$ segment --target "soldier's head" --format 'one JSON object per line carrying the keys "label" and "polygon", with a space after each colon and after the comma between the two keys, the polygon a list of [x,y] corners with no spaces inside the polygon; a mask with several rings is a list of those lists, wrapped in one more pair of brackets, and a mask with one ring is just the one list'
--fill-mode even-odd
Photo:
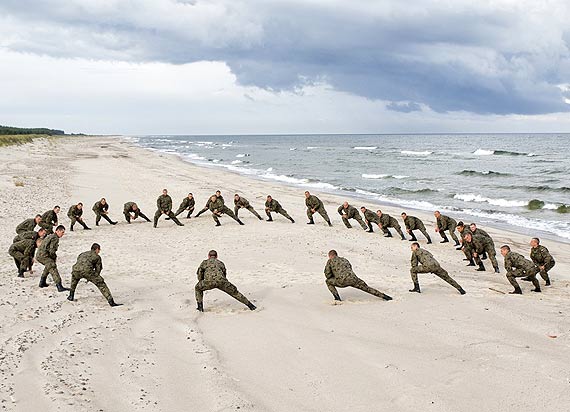
{"label": "soldier's head", "polygon": [[193,194],[191,193],[189,193],[187,197],[190,199],[194,198],[193,197]]}
{"label": "soldier's head", "polygon": [[367,210],[365,206],[361,206],[360,211],[361,209],[362,214],[363,213]]}
{"label": "soldier's head", "polygon": [[91,251],[93,251],[98,254],[100,253],[101,247],[98,243],[93,243],[91,247]]}
{"label": "soldier's head", "polygon": [[221,196],[221,191],[219,190],[218,189],[215,193],[216,196],[219,197]]}
{"label": "soldier's head", "polygon": [[411,250],[414,251],[419,249],[420,247],[419,243],[417,242],[413,242],[411,245]]}
{"label": "soldier's head", "polygon": [[216,250],[210,250],[208,253],[208,258],[217,258],[218,255]]}
{"label": "soldier's head", "polygon": [[473,238],[471,233],[466,233],[464,237],[465,241],[469,243],[472,242],[472,238]]}
{"label": "soldier's head", "polygon": [[338,256],[338,254],[336,250],[330,250],[328,253],[328,258],[331,259]]}
{"label": "soldier's head", "polygon": [[46,229],[45,228],[41,228],[37,231],[37,235],[40,239],[41,238],[45,237],[46,231]]}
{"label": "soldier's head", "polygon": [[470,229],[473,233],[474,232],[477,230],[477,225],[475,223],[471,223],[470,225]]}
{"label": "soldier's head", "polygon": [[83,208],[83,204],[81,203],[79,203],[76,205],[77,209],[81,210]]}
{"label": "soldier's head", "polygon": [[305,191],[305,197],[308,198],[310,197],[310,192],[309,191]]}
{"label": "soldier's head", "polygon": [[438,218],[442,215],[441,214],[440,211],[435,211],[434,214],[435,217]]}
{"label": "soldier's head", "polygon": [[344,209],[347,209],[349,205],[348,202],[345,201],[342,206],[343,206]]}
{"label": "soldier's head", "polygon": [[100,201],[101,204],[104,205],[107,203],[105,198],[102,198]]}
{"label": "soldier's head", "polygon": [[380,218],[383,214],[381,210],[377,210],[376,214],[377,214]]}
{"label": "soldier's head", "polygon": [[37,249],[38,248],[41,246],[41,245],[43,241],[43,237],[38,237],[35,241]]}
{"label": "soldier's head", "polygon": [[272,196],[270,195],[268,195],[267,198],[268,201],[271,201],[272,200]]}
{"label": "soldier's head", "polygon": [[218,197],[216,195],[212,195],[210,198],[210,201],[214,202],[216,201]]}
{"label": "soldier's head", "polygon": [[60,238],[64,235],[65,231],[65,227],[62,225],[60,225],[56,227],[55,233],[58,238]]}
{"label": "soldier's head", "polygon": [[538,247],[540,244],[540,239],[536,237],[531,239],[530,244],[531,247],[534,248]]}
{"label": "soldier's head", "polygon": [[36,224],[36,225],[40,223],[41,223],[42,219],[42,216],[38,214],[39,215],[36,215],[34,219]]}
{"label": "soldier's head", "polygon": [[403,219],[406,219],[407,218],[407,214],[404,212],[402,212],[401,215]]}
{"label": "soldier's head", "polygon": [[234,198],[237,202],[240,198],[239,193],[238,195],[237,192],[234,196]]}
{"label": "soldier's head", "polygon": [[504,245],[500,247],[501,254],[504,258],[511,250],[509,246],[508,245]]}
{"label": "soldier's head", "polygon": [[58,207],[57,204],[53,209],[53,210],[55,213],[59,213],[61,209],[59,205]]}
{"label": "soldier's head", "polygon": [[138,206],[135,202],[134,204],[133,202],[132,209],[134,211],[138,210]]}
{"label": "soldier's head", "polygon": [[459,232],[462,233],[465,228],[465,226],[463,222],[461,221],[457,223],[457,227],[456,227]]}
{"label": "soldier's head", "polygon": [[168,190],[167,189],[163,189],[162,192],[163,195],[167,195],[168,194]]}

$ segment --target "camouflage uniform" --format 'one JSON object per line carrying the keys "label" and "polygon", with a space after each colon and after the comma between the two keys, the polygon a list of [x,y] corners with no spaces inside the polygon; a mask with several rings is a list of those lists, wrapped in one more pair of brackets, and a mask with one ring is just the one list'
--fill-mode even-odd
{"label": "camouflage uniform", "polygon": [[392,236],[389,230],[390,227],[394,228],[404,241],[405,237],[397,220],[393,217],[383,212],[382,216],[379,216],[380,224],[382,230],[387,237],[392,237]]}
{"label": "camouflage uniform", "polygon": [[482,262],[480,257],[483,253],[487,254],[495,270],[497,270],[499,266],[496,257],[495,244],[491,237],[485,232],[478,229],[476,231],[472,236],[472,251],[478,255],[473,257],[476,264],[481,266]]}
{"label": "camouflage uniform", "polygon": [[340,300],[340,297],[336,288],[337,287],[343,288],[348,287],[353,287],[380,298],[387,300],[391,299],[389,296],[369,286],[362,280],[356,276],[352,269],[350,262],[346,258],[335,256],[327,261],[324,271],[326,279],[326,285],[336,300]]}
{"label": "camouflage uniform", "polygon": [[353,205],[347,205],[349,206],[345,209],[342,204],[338,209],[339,216],[341,215],[343,222],[347,228],[352,228],[351,224],[349,223],[349,219],[355,219],[361,226],[365,231],[367,227],[362,218],[358,210]]}
{"label": "camouflage uniform", "polygon": [[521,293],[520,287],[516,280],[517,277],[527,277],[534,285],[537,291],[540,291],[540,286],[536,276],[539,272],[539,268],[532,262],[520,254],[510,250],[504,258],[504,266],[507,272],[506,276],[510,283],[514,288],[516,293]]}
{"label": "camouflage uniform", "polygon": [[31,270],[32,266],[32,263],[36,249],[36,241],[37,237],[34,238],[22,240],[11,245],[8,252],[13,258],[16,264],[18,271],[18,276],[23,278],[23,273],[28,270]]}
{"label": "camouflage uniform", "polygon": [[463,226],[463,230],[460,232],[462,248],[461,249],[463,252],[466,258],[470,263],[468,266],[474,266],[475,264],[473,257],[474,252],[472,243],[466,241],[465,237],[466,239],[467,234],[471,234],[473,237],[473,235],[469,227],[465,226]]}
{"label": "camouflage uniform", "polygon": [[162,194],[157,199],[157,210],[154,216],[154,227],[157,227],[158,219],[164,214],[170,218],[175,224],[179,226],[184,226],[177,218],[172,211],[172,200],[170,196]]}
{"label": "camouflage uniform", "polygon": [[34,230],[36,226],[35,218],[31,218],[25,220],[19,224],[16,228],[16,234],[20,234],[24,232],[34,231]]}
{"label": "camouflage uniform", "polygon": [[429,243],[431,243],[431,239],[428,233],[422,220],[414,216],[407,215],[404,221],[405,226],[407,230],[411,237],[411,241],[418,241],[413,231],[418,229],[425,236]]}
{"label": "camouflage uniform", "polygon": [[216,258],[209,258],[201,263],[197,271],[198,282],[195,287],[195,293],[197,304],[203,304],[203,292],[212,289],[218,289],[226,293],[245,305],[250,306],[251,302],[243,295],[242,295],[232,283],[227,280],[226,276],[227,274],[225,264]]}
{"label": "camouflage uniform", "polygon": [[282,207],[278,201],[274,199],[270,200],[272,201],[266,201],[265,203],[266,213],[270,222],[271,221],[273,220],[270,212],[274,212],[280,214],[291,221],[291,222],[295,222],[294,221],[288,214],[286,210],[282,208]]}
{"label": "camouflage uniform", "polygon": [[134,213],[135,217],[134,216],[135,219],[139,217],[139,216],[146,220],[148,222],[150,222],[150,220],[147,216],[143,214],[139,207],[137,210],[133,210],[134,202],[128,202],[124,204],[124,208],[123,212],[126,220],[129,223],[131,223],[131,213]]}
{"label": "camouflage uniform", "polygon": [[463,289],[461,287],[454,279],[450,277],[447,271],[442,268],[438,262],[429,251],[420,248],[413,251],[411,257],[411,271],[410,269],[411,276],[415,289],[419,290],[419,283],[417,273],[432,273],[439,277],[462,293]]}
{"label": "camouflage uniform", "polygon": [[[555,265],[555,261],[547,248],[539,244],[536,248],[531,248],[530,257],[534,264],[539,267],[541,277],[546,281],[546,286],[550,285],[550,281],[548,273]],[[544,266],[544,270],[540,269],[540,266]]]}
{"label": "camouflage uniform", "polygon": [[69,208],[67,215],[70,218],[71,222],[70,226],[70,230],[73,231],[74,224],[77,222],[82,225],[84,229],[88,229],[87,225],[85,223],[82,218],[83,210],[78,208],[77,205],[74,205]]}
{"label": "camouflage uniform", "polygon": [[223,199],[217,198],[215,202],[210,202],[209,209],[212,213],[212,216],[218,227],[221,224],[218,218],[223,214],[226,214],[233,219],[239,223],[243,224],[227,206],[225,206]]}
{"label": "camouflage uniform", "polygon": [[378,215],[372,211],[368,209],[366,209],[364,213],[364,217],[368,226],[369,230],[369,232],[373,232],[373,228],[372,223],[380,224],[380,219]]}
{"label": "camouflage uniform", "polygon": [[57,261],[57,252],[59,244],[59,237],[54,233],[46,237],[38,249],[36,258],[38,262],[44,265],[44,270],[41,276],[40,284],[45,284],[48,274],[51,274],[53,281],[57,284],[61,284],[62,280],[57,268],[56,259]]}
{"label": "camouflage uniform", "polygon": [[210,210],[211,198],[212,196],[216,196],[218,200],[221,200],[222,204],[225,204],[225,202],[222,195],[218,196],[214,194],[208,198],[207,203],[206,203],[204,208],[200,210],[196,216],[197,217],[209,210]]}
{"label": "camouflage uniform", "polygon": [[262,218],[255,210],[250,204],[248,200],[240,195],[239,200],[236,201],[234,198],[234,213],[237,218],[238,216],[238,212],[240,208],[244,208],[249,211],[260,220],[262,220]]}
{"label": "camouflage uniform", "polygon": [[16,243],[23,240],[31,239],[35,237],[38,238],[37,232],[33,231],[29,231],[23,232],[19,234],[13,238],[13,243]]}
{"label": "camouflage uniform", "polygon": [[183,211],[188,210],[187,218],[191,218],[190,217],[194,210],[195,206],[195,199],[193,198],[191,199],[187,197],[185,197],[181,203],[178,209],[174,214],[176,216],[180,215]]}
{"label": "camouflage uniform", "polygon": [[58,225],[58,218],[57,213],[53,210],[47,210],[42,216],[42,221],[40,222],[40,226],[46,230],[46,234],[48,234],[48,235],[53,233],[53,227]]}
{"label": "camouflage uniform", "polygon": [[[331,225],[331,223],[328,215],[323,204],[319,198],[311,194],[305,201],[307,208],[307,216],[312,224],[314,222],[313,217],[313,213],[319,213],[328,224]],[[312,211],[314,208],[315,212]]]}
{"label": "camouflage uniform", "polygon": [[96,216],[95,224],[98,226],[102,217],[103,218],[110,224],[113,225],[115,224],[108,216],[109,203],[102,204],[101,201],[98,201],[93,205],[92,210]]}
{"label": "camouflage uniform", "polygon": [[109,301],[113,299],[110,291],[100,274],[102,270],[102,259],[94,250],[81,253],[78,257],[77,261],[72,268],[72,276],[70,290],[71,297],[73,296],[79,281],[84,278],[89,282],[93,283],[99,290],[104,297]]}
{"label": "camouflage uniform", "polygon": [[437,227],[439,228],[439,232],[444,241],[449,241],[445,233],[445,230],[449,230],[450,235],[457,245],[459,245],[459,241],[457,237],[454,232],[457,226],[457,222],[452,218],[445,215],[440,215],[440,217],[436,219]]}

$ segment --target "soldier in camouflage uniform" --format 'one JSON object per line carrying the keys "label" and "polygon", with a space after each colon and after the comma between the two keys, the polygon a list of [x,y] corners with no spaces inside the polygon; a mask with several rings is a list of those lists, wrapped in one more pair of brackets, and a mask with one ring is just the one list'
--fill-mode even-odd
{"label": "soldier in camouflage uniform", "polygon": [[124,206],[123,213],[127,222],[127,223],[131,224],[131,219],[136,220],[139,216],[146,220],[148,222],[150,222],[150,219],[139,209],[138,205],[134,202],[128,202],[124,204]]}
{"label": "soldier in camouflage uniform", "polygon": [[99,201],[98,201],[93,205],[92,210],[95,213],[96,217],[96,221],[95,219],[96,226],[100,226],[99,225],[101,218],[104,218],[108,223],[112,225],[116,225],[117,223],[118,222],[114,222],[109,218],[108,213],[109,205],[104,197]]}
{"label": "soldier in camouflage uniform", "polygon": [[464,240],[473,257],[475,263],[479,266],[477,271],[484,271],[486,270],[480,257],[483,253],[487,253],[492,263],[495,273],[499,273],[499,267],[497,262],[494,242],[489,235],[484,236],[482,231],[478,231],[474,236],[472,233],[466,233]]}
{"label": "soldier in camouflage uniform", "polygon": [[213,218],[216,223],[216,226],[221,226],[219,219],[223,214],[227,214],[229,216],[241,225],[245,224],[224,204],[223,199],[221,199],[214,194],[210,199],[210,205],[209,207]]}
{"label": "soldier in camouflage uniform", "polygon": [[452,218],[441,214],[438,210],[433,214],[436,218],[436,227],[435,231],[439,233],[443,240],[439,243],[445,243],[450,242],[446,235],[444,231],[448,230],[452,238],[455,242],[455,246],[459,246],[460,244],[458,239],[454,233],[457,225],[456,221]]}
{"label": "soldier in camouflage uniform", "polygon": [[372,223],[376,223],[379,227],[380,225],[380,219],[377,214],[363,206],[362,205],[361,210],[361,211],[365,219],[366,223],[368,226],[368,230],[369,234],[374,232],[373,228]]}
{"label": "soldier in camouflage uniform", "polygon": [[411,268],[410,272],[414,287],[410,292],[414,292],[421,293],[417,273],[432,273],[439,277],[446,282],[457,289],[462,296],[466,293],[463,289],[454,279],[449,276],[448,272],[444,270],[430,252],[424,249],[421,249],[419,243],[415,242],[411,246],[412,253],[411,260]]}
{"label": "soldier in camouflage uniform", "polygon": [[311,195],[309,191],[305,191],[305,196],[306,198],[305,203],[307,207],[307,217],[309,218],[309,222],[306,224],[314,224],[313,214],[319,213],[328,224],[330,227],[332,224],[325,209],[324,205],[318,197]]}
{"label": "soldier in camouflage uniform", "polygon": [[369,286],[362,280],[356,276],[352,269],[350,262],[345,258],[339,257],[337,252],[334,249],[328,252],[328,260],[324,270],[326,281],[326,285],[336,301],[341,301],[341,299],[336,288],[354,287],[372,295],[388,301],[393,299],[391,297]]}
{"label": "soldier in camouflage uniform", "polygon": [[48,235],[53,233],[53,227],[58,226],[58,214],[61,210],[60,206],[56,206],[51,210],[47,210],[43,215],[39,226],[43,227]]}
{"label": "soldier in camouflage uniform", "polygon": [[427,244],[432,244],[431,239],[428,233],[422,220],[414,216],[408,216],[404,211],[401,215],[405,225],[407,233],[412,237],[408,241],[418,241],[413,231],[418,229],[425,236],[427,240]]}
{"label": "soldier in camouflage uniform", "polygon": [[51,274],[58,291],[61,292],[68,290],[68,289],[62,286],[62,280],[58,271],[57,264],[57,252],[59,244],[59,239],[64,235],[65,231],[64,226],[60,225],[56,228],[55,232],[47,236],[38,248],[36,257],[37,261],[44,265],[44,270],[41,276],[39,287],[42,288],[49,286],[46,281],[48,274]]}
{"label": "soldier in camouflage uniform", "polygon": [[29,270],[31,271],[34,260],[34,255],[37,247],[41,245],[43,239],[35,232],[35,236],[31,238],[22,240],[12,244],[9,249],[9,253],[13,258],[16,264],[18,271],[18,277],[23,278],[25,272]]}
{"label": "soldier in camouflage uniform", "polygon": [[351,223],[350,225],[349,219],[355,219],[361,226],[366,231],[367,227],[362,218],[358,210],[347,202],[344,202],[337,210],[342,219],[343,222],[347,228],[352,228]]}
{"label": "soldier in camouflage uniform", "polygon": [[71,206],[69,210],[68,211],[67,215],[70,219],[71,220],[70,231],[73,231],[75,223],[77,222],[83,226],[84,230],[91,230],[86,224],[83,219],[82,217],[83,211],[83,203],[79,203],[76,205]]}
{"label": "soldier in camouflage uniform", "polygon": [[[192,193],[189,193],[182,201],[178,209],[174,214],[176,217],[182,213],[184,211],[188,210],[187,217],[188,218],[190,218],[192,213],[193,213],[195,206],[195,200]],[[167,221],[171,218],[166,218]]]}
{"label": "soldier in camouflage uniform", "polygon": [[74,301],[74,296],[76,288],[80,280],[83,279],[94,284],[112,307],[118,306],[122,305],[115,303],[110,291],[100,274],[102,270],[102,260],[99,254],[101,249],[100,244],[94,243],[91,247],[90,251],[84,252],[79,255],[76,262],[72,268],[72,277],[68,299],[70,301]]}
{"label": "soldier in camouflage uniform", "polygon": [[401,236],[401,240],[406,240],[406,239],[397,220],[391,216],[382,212],[381,210],[377,210],[377,214],[380,221],[379,226],[384,233],[384,237],[393,237],[389,230],[390,227],[394,228],[399,235]]}
{"label": "soldier in camouflage uniform", "polygon": [[255,210],[250,204],[248,200],[245,198],[236,193],[234,196],[234,213],[237,218],[238,216],[238,212],[240,208],[244,208],[249,211],[260,220],[264,220],[262,218]]}
{"label": "soldier in camouflage uniform", "polygon": [[457,224],[456,230],[460,233],[461,239],[461,245],[455,249],[462,250],[465,256],[464,261],[468,261],[470,263],[466,266],[476,266],[473,256],[472,244],[465,242],[465,238],[467,234],[472,234],[470,228],[461,221]]}
{"label": "soldier in camouflage uniform", "polygon": [[19,234],[26,232],[34,231],[34,230],[36,226],[41,224],[42,220],[42,216],[38,214],[34,218],[30,218],[25,220],[19,224],[16,228],[16,233]]}
{"label": "soldier in camouflage uniform", "polygon": [[[547,248],[541,245],[539,238],[532,238],[530,242],[531,249],[530,252],[530,257],[533,263],[539,268],[541,277],[545,280],[547,286],[551,285],[550,279],[548,273],[555,265],[555,261]],[[529,279],[523,278],[523,280],[531,280]]]}
{"label": "soldier in camouflage uniform", "polygon": [[33,231],[29,231],[23,232],[19,234],[13,238],[13,243],[16,243],[20,241],[35,238],[35,237],[40,238],[44,238],[46,234],[46,230],[44,228],[40,228],[37,232],[32,230]]}
{"label": "soldier in camouflage uniform", "polygon": [[503,245],[501,248],[501,253],[504,258],[504,265],[507,272],[506,277],[514,288],[514,290],[509,294],[522,294],[522,290],[516,280],[517,277],[528,278],[535,287],[534,292],[541,292],[540,286],[536,276],[539,272],[540,269],[532,262],[520,254],[512,251],[508,245]]}
{"label": "soldier in camouflage uniform", "polygon": [[162,194],[157,199],[157,210],[154,216],[154,228],[156,228],[159,219],[163,214],[170,218],[176,225],[181,226],[185,226],[177,218],[172,211],[172,200],[168,193],[167,189],[163,189]]}
{"label": "soldier in camouflage uniform", "polygon": [[[472,222],[469,226],[470,232],[471,232],[473,236],[481,234],[484,237],[489,237],[490,239],[490,235],[487,232],[482,229],[478,228],[476,224]],[[481,256],[482,261],[487,259],[487,254],[485,250]],[[458,247],[457,250],[461,250]]]}
{"label": "soldier in camouflage uniform", "polygon": [[268,195],[265,204],[265,212],[268,217],[267,221],[272,222],[273,220],[271,214],[273,212],[280,214],[291,221],[293,223],[295,223],[294,219],[290,217],[285,209],[284,210],[277,200],[273,199],[271,195]]}
{"label": "soldier in camouflage uniform", "polygon": [[245,305],[252,311],[257,308],[244,296],[240,293],[234,285],[227,280],[226,268],[223,262],[217,259],[217,251],[211,250],[208,254],[208,258],[201,263],[197,271],[198,282],[195,287],[195,292],[197,304],[197,310],[204,313],[203,300],[203,292],[212,289],[218,289],[226,293]]}
{"label": "soldier in camouflage uniform", "polygon": [[205,212],[209,210],[210,210],[210,205],[212,201],[213,196],[214,196],[218,199],[220,199],[222,204],[225,204],[223,197],[221,194],[221,190],[220,192],[219,190],[215,192],[215,194],[209,197],[206,204],[204,208],[200,210],[196,216],[197,217],[198,217]]}

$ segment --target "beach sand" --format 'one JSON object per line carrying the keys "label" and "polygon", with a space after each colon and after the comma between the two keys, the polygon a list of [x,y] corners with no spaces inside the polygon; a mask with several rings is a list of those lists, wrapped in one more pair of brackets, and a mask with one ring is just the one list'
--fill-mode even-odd
{"label": "beach sand", "polygon": [[[318,215],[315,226],[306,226],[303,189],[250,179],[223,170],[197,167],[172,156],[146,150],[118,138],[65,138],[0,149],[0,225],[1,229],[0,288],[0,410],[13,411],[416,411],[569,411],[570,403],[570,244],[544,241],[558,262],[551,274],[554,283],[541,294],[530,293],[531,285],[522,281],[523,296],[512,296],[491,290],[511,292],[499,254],[501,274],[475,272],[462,261],[463,254],[434,234],[429,250],[468,293],[464,297],[434,275],[419,275],[423,294],[407,293],[412,286],[409,273],[410,242],[383,238],[379,230],[370,235],[357,226],[347,231],[335,210],[344,198],[315,192],[324,202],[335,227],[329,229]],[[84,203],[86,220],[95,230],[68,232],[61,238],[58,265],[67,287],[75,257],[96,242],[102,244],[103,275],[120,307],[111,308],[93,285],[80,282],[74,303],[53,288],[37,288],[42,266],[19,280],[11,257],[6,253],[18,222],[61,204],[60,220],[68,226],[67,208],[80,201]],[[273,223],[258,221],[249,211],[239,211],[245,227],[225,216],[217,229],[209,213],[188,220],[181,215],[184,228],[162,219],[157,229],[139,219],[128,226],[122,215],[123,203],[133,200],[152,220],[158,195],[167,187],[176,208],[187,192],[194,192],[198,211],[217,188],[221,190],[229,207],[235,192],[242,193],[262,215],[265,196],[271,193],[297,221],[295,225],[276,215]],[[195,311],[195,270],[212,247],[228,267],[228,278],[260,308],[253,312],[220,291],[205,292],[205,314]],[[388,303],[354,289],[339,289],[344,301],[336,305],[325,285],[323,272],[327,251],[333,248],[350,260],[358,276],[395,299]],[[528,257],[528,237],[487,227],[497,246],[507,243]],[[93,203],[103,197],[110,203],[110,216],[121,223],[94,227]],[[412,211],[426,222],[433,233],[433,215]],[[401,208],[381,207],[398,219]]]}

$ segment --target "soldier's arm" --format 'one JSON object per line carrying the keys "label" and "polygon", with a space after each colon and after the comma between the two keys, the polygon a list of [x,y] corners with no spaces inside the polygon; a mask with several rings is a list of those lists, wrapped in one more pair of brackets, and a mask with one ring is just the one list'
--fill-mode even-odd
{"label": "soldier's arm", "polygon": [[343,216],[341,215],[343,215],[342,211],[343,209],[342,204],[337,210],[339,215]]}
{"label": "soldier's arm", "polygon": [[224,277],[227,277],[227,273],[225,265],[223,262],[219,262],[221,263],[222,271]]}
{"label": "soldier's arm", "polygon": [[545,249],[543,254],[544,258],[544,265],[549,265],[554,260],[552,256],[546,248]]}
{"label": "soldier's arm", "polygon": [[202,263],[198,268],[197,271],[197,276],[199,281],[202,281],[204,278],[204,273],[205,271]]}
{"label": "soldier's arm", "polygon": [[328,261],[325,267],[324,272],[326,278],[328,279],[334,277],[333,270],[332,272],[332,267],[330,263],[330,261]]}
{"label": "soldier's arm", "polygon": [[418,261],[417,257],[415,253],[412,253],[411,260],[411,266],[413,267],[417,267],[418,265]]}

